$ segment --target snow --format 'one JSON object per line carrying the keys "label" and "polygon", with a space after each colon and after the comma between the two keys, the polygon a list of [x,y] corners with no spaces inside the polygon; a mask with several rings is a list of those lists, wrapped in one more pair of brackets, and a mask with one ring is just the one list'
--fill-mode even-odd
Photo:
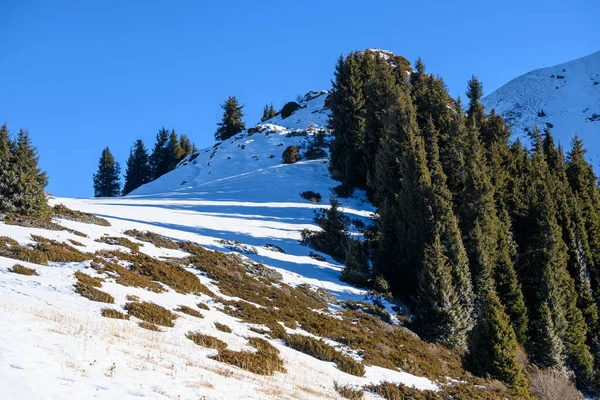
{"label": "snow", "polygon": [[[583,140],[588,150],[588,155],[597,172],[600,172],[598,163],[600,159],[600,51],[585,57],[551,67],[535,70],[512,80],[484,98],[482,102],[488,112],[494,109],[511,125],[515,137],[526,137],[526,128],[530,129],[537,124],[543,130],[548,122],[553,126],[551,130],[556,140],[561,142],[565,150],[569,149],[571,139],[576,132]],[[524,143],[530,143],[527,138]]]}
{"label": "snow", "polygon": [[[251,325],[226,315],[206,296],[184,295],[169,289],[162,294],[120,285],[108,279],[101,288],[115,297],[115,305],[92,302],[73,292],[75,270],[95,275],[88,263],[51,263],[50,267],[18,262],[39,272],[39,276],[25,276],[7,272],[17,261],[0,257],[0,383],[3,399],[105,399],[152,398],[192,399],[339,398],[333,387],[334,382],[359,386],[386,380],[422,389],[437,390],[437,385],[428,379],[399,371],[367,366],[365,377],[360,378],[340,372],[333,363],[323,362],[273,341],[281,353],[287,371],[267,378],[207,358],[216,351],[197,346],[184,335],[191,330],[206,333],[225,341],[232,350],[249,349],[246,338],[258,335],[250,330]],[[338,184],[329,177],[327,160],[304,160],[292,165],[282,164],[281,153],[291,144],[306,148],[306,142],[316,130],[326,127],[328,112],[324,107],[326,91],[309,93],[300,104],[304,107],[286,119],[276,117],[263,126],[264,130],[253,134],[243,133],[213,148],[202,150],[196,158],[185,160],[176,170],[122,198],[78,199],[53,197],[50,202],[97,215],[111,222],[109,227],[56,219],[57,223],[88,235],[86,239],[65,231],[53,231],[0,224],[0,236],[9,236],[24,245],[32,244],[32,234],[63,242],[74,240],[81,243],[80,250],[92,252],[103,249],[128,249],[94,241],[104,235],[121,236],[128,229],[148,230],[172,239],[193,241],[209,249],[231,252],[231,247],[219,240],[234,240],[257,250],[243,255],[281,272],[284,282],[293,285],[304,283],[329,290],[339,299],[363,300],[366,292],[339,281],[341,265],[325,255],[325,261],[318,261],[308,256],[310,249],[297,243],[303,228],[317,229],[313,219],[315,210],[327,205],[332,187]],[[209,305],[210,311],[202,310],[203,320],[181,314],[174,327],[155,333],[140,328],[133,322],[100,317],[102,307],[120,309],[129,294],[171,308],[203,302]],[[362,192],[356,192],[354,197],[342,200],[343,212],[367,223],[375,210]],[[164,249],[127,237],[141,246],[139,250],[153,257],[183,257],[184,251]],[[322,204],[313,204],[301,198],[299,193],[306,190],[318,191],[323,197]],[[188,269],[214,292],[219,293],[218,287],[196,270]],[[228,325],[234,330],[230,335],[214,328],[215,320]],[[309,128],[308,137],[289,134]],[[265,246],[278,245],[284,253]]]}

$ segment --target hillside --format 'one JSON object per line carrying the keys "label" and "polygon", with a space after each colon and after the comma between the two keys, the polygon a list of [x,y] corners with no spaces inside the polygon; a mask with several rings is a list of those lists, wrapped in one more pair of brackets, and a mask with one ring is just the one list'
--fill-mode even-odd
{"label": "hillside", "polygon": [[[311,92],[298,103],[301,108],[284,120],[280,115],[227,141],[188,157],[174,171],[122,198],[77,199],[51,198],[56,214],[51,224],[3,216],[0,226],[0,321],[0,382],[4,398],[69,399],[79,398],[264,399],[307,399],[340,398],[340,392],[366,388],[364,398],[381,398],[376,394],[413,393],[424,390],[467,398],[505,398],[502,384],[488,391],[487,383],[464,372],[459,356],[438,345],[428,344],[399,324],[404,317],[395,315],[392,304],[381,298],[383,308],[371,304],[366,292],[338,280],[343,265],[298,243],[303,228],[317,229],[313,219],[315,210],[327,203],[332,188],[338,184],[329,177],[326,158],[283,164],[281,154],[288,145],[298,145],[302,154],[321,131],[325,143],[331,139],[324,129],[327,123],[326,92]],[[374,208],[358,190],[352,197],[342,200],[343,210],[353,220],[352,233],[357,234],[362,224],[370,224]],[[323,195],[319,204],[303,199],[299,193],[310,190]]]}
{"label": "hillside", "polygon": [[567,150],[571,139],[575,133],[582,137],[589,151],[587,156],[597,169],[600,155],[600,51],[560,65],[535,70],[514,79],[481,100],[488,112],[494,108],[511,126],[516,137],[525,137],[527,130],[536,125],[543,129],[550,126],[554,135]]}

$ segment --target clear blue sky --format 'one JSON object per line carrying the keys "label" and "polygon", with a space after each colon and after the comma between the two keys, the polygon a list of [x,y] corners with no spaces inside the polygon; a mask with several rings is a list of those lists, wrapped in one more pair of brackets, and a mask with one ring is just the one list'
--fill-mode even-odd
{"label": "clear blue sky", "polygon": [[464,94],[466,82],[473,73],[483,81],[486,94],[509,80],[533,69],[563,62],[600,50],[600,5],[597,0],[547,1],[427,1],[296,1],[132,1],[102,0],[90,1],[0,0],[0,121],[6,121],[14,134],[21,127],[29,130],[41,156],[41,165],[50,175],[49,193],[60,196],[92,196],[92,180],[102,148],[109,146],[124,168],[131,144],[139,137],[151,148],[157,130],[163,126],[188,134],[199,147],[212,146],[214,130],[222,112],[219,106],[228,95],[235,95],[245,104],[247,126],[258,121],[264,104],[272,101],[277,108],[312,89],[329,88],[336,57],[349,51],[374,47],[386,48],[413,61],[421,55],[429,71],[444,76],[452,95]]}

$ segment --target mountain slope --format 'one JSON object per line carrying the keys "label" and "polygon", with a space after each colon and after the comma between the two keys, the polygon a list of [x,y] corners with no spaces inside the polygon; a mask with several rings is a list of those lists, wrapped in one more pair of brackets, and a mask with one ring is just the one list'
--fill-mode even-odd
{"label": "mountain slope", "polygon": [[571,139],[576,132],[582,138],[589,151],[588,156],[597,169],[600,155],[600,51],[560,65],[535,70],[512,80],[484,98],[482,101],[488,112],[494,109],[512,126],[514,136],[525,137],[527,130],[536,125],[543,129],[550,125],[554,137],[568,150]]}

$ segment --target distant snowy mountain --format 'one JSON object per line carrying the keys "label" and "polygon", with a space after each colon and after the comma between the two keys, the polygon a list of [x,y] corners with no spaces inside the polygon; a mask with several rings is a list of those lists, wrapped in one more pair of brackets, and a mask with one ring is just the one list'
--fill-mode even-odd
{"label": "distant snowy mountain", "polygon": [[511,125],[515,136],[524,137],[527,131],[537,124],[542,129],[550,126],[555,137],[568,151],[571,139],[576,132],[582,138],[588,150],[588,157],[598,171],[600,156],[600,51],[590,55],[556,66],[535,70],[510,81],[483,99],[483,103],[489,113],[493,108]]}

